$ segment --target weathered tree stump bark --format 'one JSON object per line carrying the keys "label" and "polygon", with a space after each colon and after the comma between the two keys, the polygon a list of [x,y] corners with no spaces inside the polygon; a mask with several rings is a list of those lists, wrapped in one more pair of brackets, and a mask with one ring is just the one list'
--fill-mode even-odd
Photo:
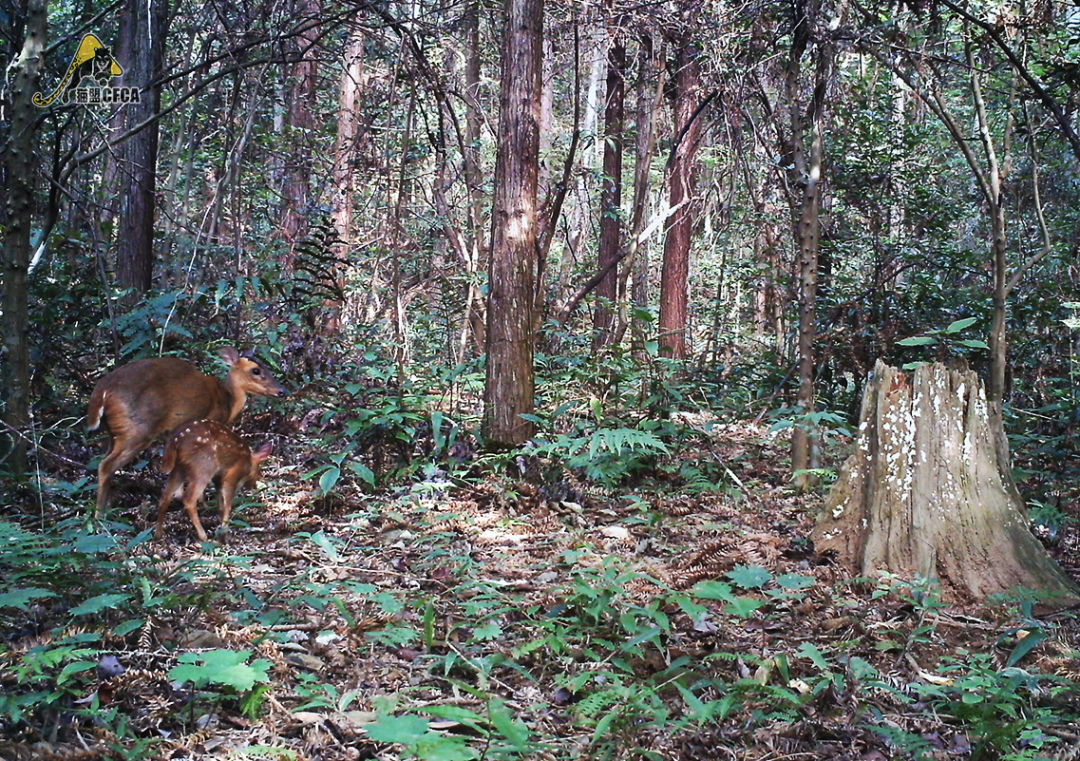
{"label": "weathered tree stump bark", "polygon": [[991,425],[984,387],[975,372],[951,370],[940,364],[922,365],[911,375],[878,362],[863,397],[856,451],[843,466],[812,536],[818,552],[833,551],[853,573],[870,576],[886,571],[908,578],[919,576],[938,579],[947,600],[982,600],[991,595],[1029,590],[1045,604],[1066,606],[1080,601],[1080,591],[1029,531],[1024,509],[1009,475],[1000,472],[998,462],[1008,463],[1007,451],[999,460],[998,447],[1008,449],[1003,435]]}

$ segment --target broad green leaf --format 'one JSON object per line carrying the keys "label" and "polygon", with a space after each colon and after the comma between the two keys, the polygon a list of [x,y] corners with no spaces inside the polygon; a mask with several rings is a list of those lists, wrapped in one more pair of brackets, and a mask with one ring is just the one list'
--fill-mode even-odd
{"label": "broad green leaf", "polygon": [[681,694],[685,703],[690,710],[690,715],[698,721],[708,721],[711,717],[711,711],[707,705],[703,702],[688,689],[675,681],[675,686]]}
{"label": "broad green leaf", "polygon": [[88,554],[88,555],[108,553],[116,549],[118,542],[115,537],[105,534],[85,534],[80,536],[74,541],[72,549],[77,552]]}
{"label": "broad green leaf", "polygon": [[849,661],[849,667],[852,675],[856,680],[865,681],[878,676],[878,672],[875,667],[865,660],[856,656],[852,656]]}
{"label": "broad green leaf", "polygon": [[674,600],[679,607],[684,612],[694,620],[699,622],[708,612],[708,608],[693,601],[689,598],[683,595],[678,595]]}
{"label": "broad green leaf", "polygon": [[70,676],[96,668],[96,663],[89,661],[78,661],[66,664],[58,676],[56,681],[58,686],[67,685]]}
{"label": "broad green leaf", "polygon": [[974,317],[970,317],[954,321],[945,330],[945,334],[954,334],[959,332],[974,324],[978,319]]}
{"label": "broad green leaf", "polygon": [[441,451],[444,448],[446,441],[442,431],[442,425],[444,417],[443,412],[436,410],[431,413],[431,423],[433,442],[436,449]]}
{"label": "broad green leaf", "polygon": [[572,401],[570,402],[565,402],[558,407],[556,409],[550,416],[552,420],[556,419],[574,406],[577,402]]}
{"label": "broad green leaf", "polygon": [[249,690],[257,683],[265,684],[270,682],[269,671],[272,665],[270,661],[263,659],[258,659],[250,664],[244,665],[238,665],[224,671],[216,678],[216,682],[233,688],[241,692]]}
{"label": "broad green leaf", "polygon": [[103,594],[87,599],[81,604],[69,610],[72,615],[78,616],[83,615],[94,615],[105,609],[113,609],[118,607],[123,603],[129,600],[131,596],[124,594]]}
{"label": "broad green leaf", "polygon": [[54,593],[46,589],[34,587],[27,587],[27,588],[15,590],[10,592],[0,593],[0,609],[7,607],[15,608],[25,610],[29,602],[35,599],[54,597]]}
{"label": "broad green leaf", "polygon": [[937,339],[930,336],[917,336],[896,341],[897,345],[904,346],[916,346],[933,345],[937,343]]}
{"label": "broad green leaf", "polygon": [[417,744],[423,737],[429,733],[429,725],[428,721],[414,714],[405,714],[400,716],[382,716],[374,723],[367,726],[366,731],[369,737],[377,742],[396,743],[411,746]]}
{"label": "broad green leaf", "polygon": [[689,592],[697,598],[730,601],[734,600],[734,593],[732,588],[728,583],[712,580],[697,583]]}
{"label": "broad green leaf", "polygon": [[136,619],[131,619],[118,625],[113,631],[113,636],[122,637],[142,627],[145,623],[145,619],[138,618]]}
{"label": "broad green leaf", "polygon": [[516,751],[521,752],[527,751],[529,744],[530,733],[528,727],[523,721],[515,719],[506,705],[502,700],[495,699],[491,701],[489,708],[492,723],[498,731]]}
{"label": "broad green leaf", "polygon": [[320,477],[319,482],[320,490],[324,493],[328,493],[333,489],[340,477],[341,472],[339,467],[331,466],[324,471]]}
{"label": "broad green leaf", "polygon": [[807,657],[820,669],[824,671],[829,670],[830,665],[818,647],[812,643],[808,642],[804,642],[797,650],[797,654]]}
{"label": "broad green leaf", "polygon": [[430,733],[415,745],[416,756],[423,761],[472,761],[481,758],[480,754],[468,746],[466,739],[456,736],[448,736],[435,733]]}
{"label": "broad green leaf", "polygon": [[423,640],[426,646],[430,649],[434,648],[436,644],[436,620],[437,616],[435,607],[433,601],[429,600],[425,606],[423,618]]}
{"label": "broad green leaf", "polygon": [[375,485],[376,479],[374,472],[364,464],[358,461],[350,461],[347,465],[348,468],[356,474],[364,481],[373,487]]}
{"label": "broad green leaf", "polygon": [[789,590],[800,590],[807,589],[815,585],[816,580],[812,577],[794,573],[787,573],[776,578],[776,582],[781,588]]}
{"label": "broad green leaf", "polygon": [[336,547],[330,538],[326,536],[322,530],[320,530],[310,536],[311,541],[319,547],[331,562],[338,563],[342,559]]}
{"label": "broad green leaf", "polygon": [[503,632],[503,628],[495,622],[490,620],[475,626],[472,632],[474,639],[484,641],[497,639]]}
{"label": "broad green leaf", "polygon": [[760,588],[773,579],[772,573],[766,569],[758,566],[750,566],[740,565],[725,575],[736,584],[745,589],[755,589]]}
{"label": "broad green leaf", "polygon": [[471,728],[482,734],[487,735],[486,719],[478,713],[464,707],[451,705],[433,705],[424,707],[422,711],[435,717],[445,720],[458,722]]}
{"label": "broad green leaf", "polygon": [[231,687],[240,692],[249,690],[257,683],[269,683],[268,673],[271,663],[263,658],[250,664],[246,663],[252,651],[234,651],[221,649],[197,653],[187,653],[180,656],[180,664],[169,671],[170,679],[183,682],[191,682],[197,686],[216,684]]}
{"label": "broad green leaf", "polygon": [[989,348],[988,344],[983,341],[975,339],[965,339],[956,341],[957,344],[970,348],[988,350]]}
{"label": "broad green leaf", "polygon": [[1007,660],[1007,666],[1010,667],[1014,666],[1027,655],[1030,651],[1047,638],[1046,632],[1040,629],[1028,632],[1026,636],[1019,640],[1016,646],[1011,652]]}
{"label": "broad green leaf", "polygon": [[352,437],[369,427],[370,423],[369,415],[365,415],[362,419],[354,419],[347,421],[344,427],[344,432],[347,437]]}
{"label": "broad green leaf", "polygon": [[746,597],[738,597],[729,602],[724,608],[725,613],[741,618],[747,618],[760,608],[765,605],[764,601]]}
{"label": "broad green leaf", "polygon": [[645,642],[658,640],[662,633],[661,629],[657,627],[651,627],[641,632],[623,644],[622,649],[628,651]]}

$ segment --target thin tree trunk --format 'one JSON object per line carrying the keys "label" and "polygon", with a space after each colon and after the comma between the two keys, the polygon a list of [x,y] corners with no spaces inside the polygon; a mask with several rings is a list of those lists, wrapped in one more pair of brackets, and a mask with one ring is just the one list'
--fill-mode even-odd
{"label": "thin tree trunk", "polygon": [[[311,137],[316,127],[313,108],[315,103],[318,72],[318,62],[313,48],[318,30],[313,26],[298,37],[296,55],[300,58],[292,65],[287,114],[287,132],[289,163],[285,168],[282,216],[282,231],[289,248],[285,263],[287,268],[292,267],[295,246],[305,237],[309,228],[308,220],[311,189]],[[298,0],[297,12],[301,20],[314,19],[320,11],[319,0]]]}
{"label": "thin tree trunk", "polygon": [[[591,195],[589,180],[599,157],[596,136],[600,110],[600,84],[604,79],[607,57],[604,52],[607,37],[596,23],[590,25],[595,32],[586,39],[586,53],[589,58],[589,72],[580,125],[584,146],[579,155],[578,170],[574,172],[565,221],[566,229],[566,241],[555,277],[554,293],[557,301],[563,301],[568,293],[579,266],[585,257],[581,255],[589,240],[593,239],[593,221]],[[592,5],[587,4],[588,19],[594,21],[596,15]],[[553,217],[550,223],[557,224],[559,218]],[[575,114],[575,129],[579,126]]]}
{"label": "thin tree trunk", "polygon": [[331,216],[337,235],[347,246],[352,238],[355,181],[355,159],[361,134],[359,113],[360,101],[365,89],[364,55],[365,39],[363,30],[357,27],[350,33],[345,50],[339,96],[337,126],[332,173],[334,181]]}
{"label": "thin tree trunk", "polygon": [[[141,296],[150,290],[153,277],[157,166],[159,135],[158,122],[154,121],[118,145],[119,215],[117,246],[117,279],[120,286],[132,290],[135,297]],[[162,71],[166,42],[168,11],[167,0],[128,0],[120,28],[118,59],[125,63],[120,85],[139,88],[140,102],[127,105],[121,113],[121,129],[125,130],[150,118],[160,110],[161,88],[155,83]]]}
{"label": "thin tree trunk", "polygon": [[[34,211],[35,145],[35,128],[38,111],[32,102],[41,69],[47,34],[47,2],[43,0],[26,0],[24,42],[18,56],[8,68],[7,74],[10,85],[9,127],[7,145],[3,155],[3,181],[7,195],[3,259],[3,343],[0,355],[0,389],[3,393],[5,425],[19,432],[27,431],[30,424],[30,361],[28,339],[28,306],[27,279],[31,250],[31,231]],[[28,465],[25,441],[13,433],[5,457],[7,469],[18,475],[24,474]]]}
{"label": "thin tree trunk", "polygon": [[417,100],[417,92],[414,87],[411,91],[405,118],[405,129],[402,139],[403,149],[400,154],[396,199],[392,209],[393,216],[390,223],[392,234],[389,254],[391,259],[391,288],[392,298],[395,358],[399,382],[403,387],[410,350],[406,325],[407,320],[406,313],[405,292],[402,273],[403,243],[405,237],[404,220],[408,213],[408,201],[411,196],[412,183],[408,173],[408,158],[411,146]]}
{"label": "thin tree trunk", "polygon": [[[991,263],[993,275],[993,310],[989,344],[991,361],[987,394],[992,413],[1001,421],[1002,407],[1006,389],[1007,347],[1006,321],[1009,290],[1005,207],[1002,195],[1003,171],[994,142],[982,90],[979,71],[975,64],[973,47],[970,40],[966,46],[968,62],[971,73],[971,87],[979,134],[987,161],[984,184],[991,229]],[[1009,163],[1009,147],[1011,143],[1012,118],[1009,112],[1003,137],[1005,164]]]}
{"label": "thin tree trunk", "polygon": [[555,49],[553,40],[546,36],[543,45],[542,85],[540,109],[540,147],[541,163],[538,184],[539,198],[548,198],[553,194],[552,182],[553,172],[552,137],[555,133],[554,127],[555,71]]}
{"label": "thin tree trunk", "polygon": [[[814,371],[815,365],[814,345],[816,334],[816,311],[818,280],[820,213],[820,187],[818,179],[821,175],[822,159],[822,138],[820,128],[814,127],[801,207],[796,236],[799,248],[798,289],[799,313],[798,351],[798,372],[799,382],[795,404],[805,414],[813,413],[815,407]],[[813,477],[805,473],[798,473],[816,467],[816,437],[806,426],[800,425],[792,430],[792,467],[797,487],[804,489],[814,485]]]}
{"label": "thin tree trunk", "polygon": [[617,261],[620,257],[621,241],[621,218],[620,214],[622,176],[626,51],[621,32],[615,31],[608,53],[607,98],[605,109],[605,134],[603,160],[603,183],[601,196],[600,235],[597,265],[598,271],[609,270],[595,289],[597,300],[593,318],[594,344],[598,348],[612,343],[618,282]]}
{"label": "thin tree trunk", "polygon": [[467,237],[468,249],[465,262],[467,279],[466,306],[467,314],[459,347],[460,359],[464,359],[466,345],[470,342],[478,353],[484,349],[486,339],[485,308],[479,275],[482,271],[483,254],[483,212],[484,184],[480,152],[482,113],[480,101],[482,68],[480,33],[481,0],[470,0],[465,12],[466,40],[465,73],[465,149],[463,159],[463,169],[469,197],[469,221]]}
{"label": "thin tree trunk", "polygon": [[[338,253],[342,258],[346,257],[352,240],[353,228],[354,196],[356,189],[355,159],[359,151],[361,132],[359,108],[366,85],[364,67],[365,36],[362,28],[356,27],[351,31],[345,47],[337,116],[337,129],[331,173],[333,180],[331,191],[331,219],[338,241]],[[341,330],[343,303],[327,303],[328,318],[321,329],[324,334],[333,335]],[[345,285],[341,265],[336,265],[331,275],[333,292],[343,293]]]}
{"label": "thin tree trunk", "polygon": [[[798,299],[799,303],[798,370],[799,382],[795,405],[807,416],[815,411],[815,390],[814,386],[816,322],[820,236],[821,185],[823,177],[823,140],[826,90],[830,79],[835,55],[835,45],[827,38],[818,40],[815,49],[816,62],[814,85],[809,103],[804,105],[800,92],[801,61],[815,33],[813,25],[818,14],[817,0],[800,0],[794,4],[792,40],[785,80],[785,93],[790,116],[793,163],[791,186],[802,190],[794,201],[796,205],[794,236],[798,252]],[[818,440],[811,423],[805,419],[792,432],[791,456],[795,485],[805,490],[816,484],[816,478],[808,471],[818,466]]]}
{"label": "thin tree trunk", "polygon": [[[180,268],[177,264],[175,255],[179,236],[186,233],[184,228],[189,217],[188,210],[195,150],[197,139],[194,116],[195,106],[190,102],[181,115],[178,111],[177,116],[180,125],[174,132],[171,147],[162,152],[170,157],[170,164],[167,170],[163,170],[164,186],[161,191],[162,198],[171,199],[172,213],[164,216],[160,222],[161,234],[158,248],[159,260],[162,266],[162,277],[167,282],[176,282]],[[184,51],[176,68],[187,70],[192,60],[196,41],[193,36],[183,45]],[[176,82],[178,86],[185,89],[191,86],[191,75]],[[183,182],[183,190],[178,189]]]}
{"label": "thin tree trunk", "polygon": [[486,380],[483,433],[489,447],[515,446],[531,438],[535,425],[520,416],[532,414],[535,400],[533,315],[536,297],[537,243],[537,201],[539,162],[539,136],[544,0],[507,0],[502,52],[502,82],[489,285]]}
{"label": "thin tree trunk", "polygon": [[635,168],[629,242],[632,260],[626,270],[631,273],[630,302],[632,306],[632,342],[636,356],[642,358],[649,327],[648,321],[637,315],[649,307],[649,248],[639,239],[644,229],[649,196],[649,183],[656,142],[655,132],[655,115],[661,105],[665,80],[665,72],[661,65],[662,59],[655,47],[652,35],[644,32],[640,40],[637,92],[637,139],[635,149]]}

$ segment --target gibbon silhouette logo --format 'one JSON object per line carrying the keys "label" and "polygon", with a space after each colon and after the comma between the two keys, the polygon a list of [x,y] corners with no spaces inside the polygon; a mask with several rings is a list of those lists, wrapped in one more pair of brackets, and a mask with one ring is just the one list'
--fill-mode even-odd
{"label": "gibbon silhouette logo", "polygon": [[64,104],[97,105],[114,105],[139,102],[139,92],[137,87],[114,87],[109,85],[112,79],[123,74],[123,69],[113,57],[110,48],[104,45],[95,34],[86,34],[80,43],[63,79],[51,95],[44,96],[39,92],[34,95],[33,104],[44,109],[57,101]]}

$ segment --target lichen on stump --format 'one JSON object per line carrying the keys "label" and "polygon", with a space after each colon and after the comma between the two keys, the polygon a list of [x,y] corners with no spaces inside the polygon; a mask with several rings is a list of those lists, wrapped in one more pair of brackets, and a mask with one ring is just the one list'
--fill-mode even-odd
{"label": "lichen on stump", "polygon": [[[940,364],[921,365],[911,375],[878,362],[863,396],[856,450],[843,466],[812,536],[819,552],[832,551],[853,574],[873,576],[885,571],[911,579],[918,576],[937,579],[948,599],[981,601],[992,595],[1030,590],[1049,606],[1066,606],[1080,602],[1080,591],[1029,531],[1022,504],[1008,474],[998,471],[998,448],[1008,449],[998,423],[991,423],[984,387],[975,372],[950,369]],[[1000,461],[1008,462],[1007,450]]]}

